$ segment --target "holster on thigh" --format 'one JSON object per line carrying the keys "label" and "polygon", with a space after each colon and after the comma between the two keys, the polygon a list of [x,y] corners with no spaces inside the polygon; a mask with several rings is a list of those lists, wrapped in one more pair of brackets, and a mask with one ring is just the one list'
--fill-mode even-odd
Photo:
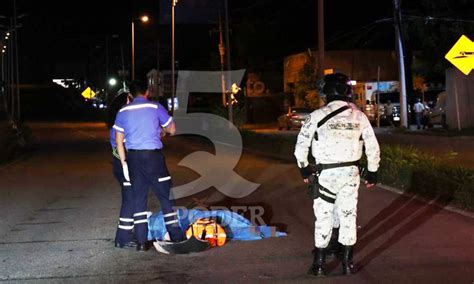
{"label": "holster on thigh", "polygon": [[336,194],[319,184],[318,176],[315,176],[314,180],[313,181],[309,186],[311,197],[314,199],[320,198],[329,203],[330,203],[334,204],[336,199]]}

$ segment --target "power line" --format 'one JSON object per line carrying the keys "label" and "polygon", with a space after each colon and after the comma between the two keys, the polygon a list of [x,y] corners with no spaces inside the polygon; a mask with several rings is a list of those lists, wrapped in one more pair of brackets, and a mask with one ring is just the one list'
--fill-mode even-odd
{"label": "power line", "polygon": [[409,19],[424,20],[425,22],[434,21],[456,22],[469,23],[474,23],[474,20],[461,19],[453,18],[435,17],[429,16],[425,16],[407,15],[403,15],[401,16],[405,19]]}

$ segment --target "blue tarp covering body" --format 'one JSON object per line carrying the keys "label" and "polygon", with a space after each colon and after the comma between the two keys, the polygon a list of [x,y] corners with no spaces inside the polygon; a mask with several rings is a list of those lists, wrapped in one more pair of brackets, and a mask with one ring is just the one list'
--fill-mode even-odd
{"label": "blue tarp covering body", "polygon": [[[180,226],[185,232],[190,224],[201,218],[213,219],[225,229],[228,240],[239,240],[243,241],[258,240],[271,237],[277,237],[286,236],[286,233],[276,231],[275,227],[263,226],[253,226],[250,221],[238,214],[230,211],[222,210],[203,211],[194,209],[186,210],[178,209],[178,214]],[[163,240],[167,232],[165,226],[162,212],[161,211],[150,216],[148,225],[149,229],[148,238],[150,240]]]}

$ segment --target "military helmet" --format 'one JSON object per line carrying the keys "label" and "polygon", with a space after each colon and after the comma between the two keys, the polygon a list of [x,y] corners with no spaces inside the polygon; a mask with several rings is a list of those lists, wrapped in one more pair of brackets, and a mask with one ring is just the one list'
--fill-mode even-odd
{"label": "military helmet", "polygon": [[323,94],[329,96],[341,96],[345,97],[350,96],[351,92],[350,83],[349,77],[341,73],[332,73],[334,74],[329,74],[324,77],[324,85],[322,91]]}

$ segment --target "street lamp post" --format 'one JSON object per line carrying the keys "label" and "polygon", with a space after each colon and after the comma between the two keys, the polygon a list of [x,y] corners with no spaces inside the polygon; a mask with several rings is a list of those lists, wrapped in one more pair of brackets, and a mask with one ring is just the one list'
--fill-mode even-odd
{"label": "street lamp post", "polygon": [[318,0],[318,64],[316,65],[318,69],[318,73],[317,73],[319,78],[322,79],[324,78],[324,70],[325,66],[324,61],[325,57],[324,28],[324,0]]}
{"label": "street lamp post", "polygon": [[400,91],[400,106],[401,126],[405,128],[409,128],[407,113],[408,107],[407,108],[406,91],[405,69],[404,54],[404,48],[402,40],[401,25],[401,10],[400,6],[401,0],[393,0],[394,10],[394,21],[396,40],[396,44],[398,53],[399,67],[399,77],[400,83],[399,87]]}
{"label": "street lamp post", "polygon": [[172,44],[171,65],[171,94],[172,99],[171,106],[172,104],[171,110],[172,115],[174,112],[174,108],[175,102],[174,104],[175,98],[175,7],[178,1],[179,0],[172,0]]}
{"label": "street lamp post", "polygon": [[[136,79],[135,78],[135,27],[134,20],[132,20],[131,23],[131,32],[132,50],[132,80]],[[149,17],[145,15],[145,16],[140,17],[140,21],[144,22],[145,23],[149,21]]]}
{"label": "street lamp post", "polygon": [[[227,70],[230,71],[231,69],[230,46],[229,31],[229,17],[228,0],[224,0],[225,24],[225,30],[226,52]],[[233,116],[233,96],[231,92],[229,93],[228,104],[229,102],[228,109],[228,117],[229,121],[233,124],[234,121]],[[227,74],[226,87],[229,88],[231,84],[231,79],[229,74]]]}
{"label": "street lamp post", "polygon": [[15,47],[15,59],[14,57],[16,68],[15,67],[16,75],[15,73],[16,79],[16,88],[17,108],[17,115],[18,119],[21,119],[20,97],[19,80],[19,72],[18,51],[18,38],[17,17],[17,11],[16,0],[14,0],[13,3],[13,22],[12,22],[14,29],[14,43],[13,43]]}
{"label": "street lamp post", "polygon": [[134,22],[132,19],[131,24],[131,32],[132,50],[132,80],[136,79],[135,78],[135,48],[134,41],[135,43],[134,32]]}

